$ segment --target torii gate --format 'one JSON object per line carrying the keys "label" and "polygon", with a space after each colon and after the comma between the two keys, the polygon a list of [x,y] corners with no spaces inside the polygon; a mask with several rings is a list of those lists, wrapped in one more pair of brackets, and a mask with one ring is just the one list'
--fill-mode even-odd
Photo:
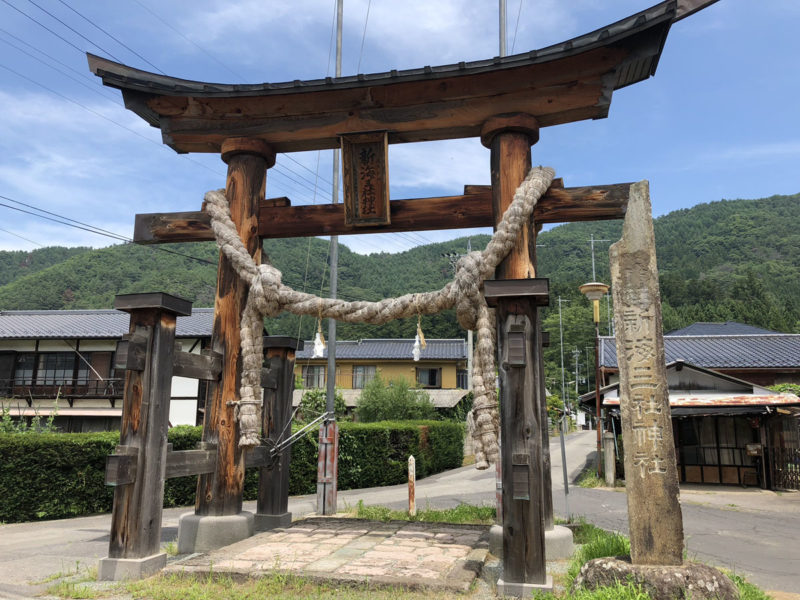
{"label": "torii gate", "polygon": [[[667,0],[604,28],[553,46],[507,57],[435,67],[277,84],[230,85],[188,81],[138,70],[89,54],[89,67],[106,85],[122,90],[125,106],[162,131],[163,141],[178,152],[219,153],[228,166],[226,194],[233,220],[248,251],[259,264],[262,238],[339,235],[495,226],[531,166],[531,146],[538,141],[540,128],[608,115],[613,91],[653,76],[671,25],[714,0]],[[547,303],[546,280],[536,279],[535,237],[543,223],[623,218],[630,184],[567,188],[558,179],[536,205],[528,231],[523,231],[510,255],[496,269],[497,282],[486,286],[487,301],[497,305],[501,373],[504,593],[519,595],[547,585],[544,551],[544,521],[553,516],[541,507],[551,491],[542,484],[543,376],[538,306]],[[212,347],[223,355],[222,373],[207,399],[203,440],[217,444],[216,472],[199,477],[195,514],[220,524],[241,514],[245,462],[230,401],[239,400],[240,356],[240,320],[248,289],[221,255],[218,272]],[[491,151],[491,186],[465,186],[464,195],[389,201],[387,168],[388,144],[476,137]],[[287,198],[265,199],[266,172],[275,162],[276,153],[343,148],[345,205],[291,206]],[[202,212],[137,215],[134,241],[142,244],[213,240],[208,216]]]}

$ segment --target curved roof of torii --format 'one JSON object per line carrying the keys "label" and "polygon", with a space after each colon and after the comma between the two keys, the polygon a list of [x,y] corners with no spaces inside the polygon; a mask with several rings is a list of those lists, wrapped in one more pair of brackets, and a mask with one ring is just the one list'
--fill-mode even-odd
{"label": "curved roof of torii", "polygon": [[519,112],[533,115],[542,127],[581,120],[607,117],[613,91],[653,76],[671,24],[715,0],[667,0],[601,29],[543,49],[486,60],[415,69],[283,83],[241,84],[218,84],[185,80],[139,70],[89,54],[89,67],[107,85],[122,90],[125,106],[162,131],[164,142],[179,152],[219,152],[223,141],[230,137],[260,137],[278,152],[296,151],[339,147],[339,135],[368,131],[388,130],[390,143],[436,140],[479,136],[482,124],[494,115]]}

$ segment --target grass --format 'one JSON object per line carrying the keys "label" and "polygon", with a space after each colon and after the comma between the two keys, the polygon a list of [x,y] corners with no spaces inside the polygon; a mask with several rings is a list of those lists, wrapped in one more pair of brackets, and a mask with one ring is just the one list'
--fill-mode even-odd
{"label": "grass", "polygon": [[728,575],[735,585],[739,592],[740,600],[771,600],[771,597],[754,585],[746,581],[745,579],[738,575],[728,573]]}
{"label": "grass", "polygon": [[625,556],[630,554],[630,543],[628,538],[618,533],[610,533],[591,525],[583,530],[581,535],[583,540],[581,545],[573,556],[567,571],[566,580],[567,590],[571,587],[581,568],[588,561],[597,558],[616,556]]}
{"label": "grass", "polygon": [[177,555],[178,551],[177,545],[176,541],[171,541],[162,545],[162,551],[165,552],[168,556],[172,557]]}
{"label": "grass", "polygon": [[394,510],[384,506],[365,506],[362,499],[357,504],[348,514],[352,517],[385,522],[395,520],[402,520],[418,522],[434,522],[460,524],[479,524],[490,525],[494,523],[496,518],[496,508],[492,506],[479,506],[467,504],[463,504],[451,509],[427,509],[419,510],[415,516],[409,516],[407,511]]}
{"label": "grass", "polygon": [[[163,574],[141,581],[120,583],[104,590],[85,584],[96,579],[96,569],[87,569],[83,574],[75,575],[79,570],[77,564],[74,572],[58,574],[70,578],[48,588],[47,594],[67,599],[128,598],[135,600],[254,600],[264,598],[279,600],[320,600],[327,599],[356,600],[466,600],[485,597],[485,589],[463,593],[430,590],[410,591],[406,589],[371,585],[367,582],[358,584],[313,581],[293,574],[274,572],[264,577],[239,580],[224,574],[197,575],[189,574]],[[560,594],[535,596],[542,599],[603,600],[649,600],[650,596],[641,586],[631,583],[621,583],[594,590],[570,590],[583,564],[595,558],[630,555],[630,542],[625,536],[600,529],[580,518],[577,523],[570,524],[578,549],[573,556],[563,581],[567,591]],[[466,524],[493,524],[495,517],[495,507],[462,504],[452,509],[438,510],[427,508],[411,519],[405,511],[397,511],[381,506],[364,506],[363,500],[350,510],[350,516],[378,521],[401,520]],[[770,600],[769,596],[737,575],[729,574],[739,591],[740,600]]]}
{"label": "grass", "polygon": [[199,577],[190,575],[170,575],[154,577],[144,581],[128,583],[124,587],[134,600],[252,600],[266,598],[273,600],[320,600],[324,599],[357,600],[397,600],[398,596],[408,600],[422,600],[430,598],[437,600],[453,600],[466,597],[462,594],[430,591],[409,591],[404,589],[375,587],[368,584],[350,585],[332,582],[328,583],[313,582],[298,576],[276,573],[266,577],[249,579],[239,583],[224,575],[212,575]]}
{"label": "grass", "polygon": [[60,598],[77,599],[92,599],[101,597],[101,592],[87,583],[94,583],[97,579],[97,567],[92,567],[85,570],[82,574],[78,574],[79,570],[78,564],[76,562],[76,571],[68,573],[59,573],[47,579],[51,580],[65,576],[69,577],[47,588],[46,594],[52,596],[56,596]]}

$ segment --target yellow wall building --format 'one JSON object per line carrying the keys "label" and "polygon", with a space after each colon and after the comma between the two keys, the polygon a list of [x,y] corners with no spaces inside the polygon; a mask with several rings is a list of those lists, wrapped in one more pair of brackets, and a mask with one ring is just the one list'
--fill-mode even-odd
{"label": "yellow wall building", "polygon": [[[378,374],[386,381],[404,379],[411,385],[425,389],[434,405],[441,408],[453,407],[467,392],[467,353],[466,342],[461,339],[435,339],[427,341],[427,347],[420,352],[420,361],[414,361],[412,354],[414,339],[364,339],[356,341],[336,341],[336,385],[341,391],[348,406],[355,406],[364,386]],[[327,374],[327,348],[322,358],[313,358],[313,342],[306,342],[304,350],[297,353],[295,372],[305,389],[326,388]],[[297,389],[293,403],[298,404],[304,389]]]}

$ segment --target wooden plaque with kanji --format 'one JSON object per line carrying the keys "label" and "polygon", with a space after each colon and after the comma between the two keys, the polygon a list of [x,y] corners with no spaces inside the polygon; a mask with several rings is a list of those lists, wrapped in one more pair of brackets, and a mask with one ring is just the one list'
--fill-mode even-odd
{"label": "wooden plaque with kanji", "polygon": [[372,226],[390,223],[388,168],[388,132],[375,132],[341,136],[342,146],[344,190],[345,224],[353,226]]}

